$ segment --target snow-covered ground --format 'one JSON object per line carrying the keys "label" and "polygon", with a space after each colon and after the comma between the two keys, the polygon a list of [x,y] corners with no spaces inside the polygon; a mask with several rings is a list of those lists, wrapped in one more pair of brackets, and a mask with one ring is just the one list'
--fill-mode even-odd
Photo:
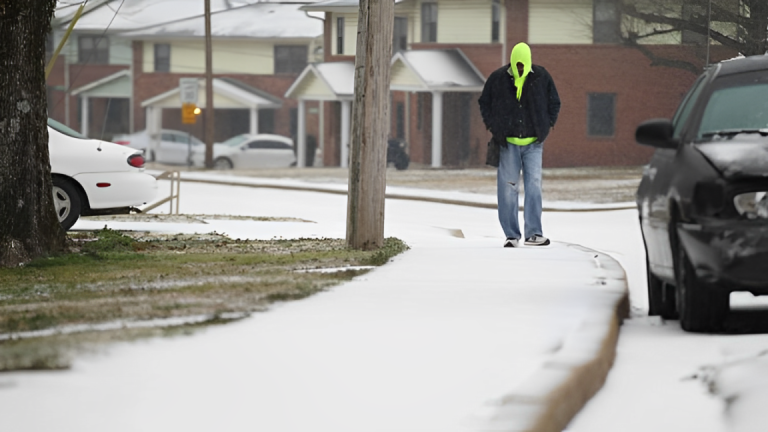
{"label": "snow-covered ground", "polygon": [[[404,238],[414,249],[384,267],[343,286],[305,300],[282,305],[242,322],[213,329],[194,337],[119,345],[104,355],[79,359],[71,372],[10,373],[0,377],[0,430],[296,430],[414,431],[487,430],[494,406],[536,369],[568,331],[594,304],[593,292],[552,283],[563,279],[580,280],[594,276],[579,265],[574,251],[559,242],[549,248],[504,250],[495,210],[406,200],[387,200],[386,235]],[[683,333],[676,323],[646,317],[644,254],[634,209],[594,212],[545,212],[545,234],[558,241],[579,244],[609,254],[626,269],[633,315],[622,328],[616,362],[604,387],[567,429],[572,432],[679,430],[705,432],[765,430],[765,417],[768,335],[696,335]],[[344,237],[346,208],[344,195],[184,183],[181,208],[185,213],[232,214],[301,218],[318,223],[211,221],[205,228],[243,238],[310,236]],[[163,224],[166,231],[201,231],[200,225]],[[401,275],[423,271],[424,266],[434,266],[427,278],[406,281]],[[147,229],[141,223],[111,223],[114,228]],[[100,228],[105,223],[82,221],[75,228]],[[708,393],[705,382],[717,389],[719,398]],[[418,301],[431,293],[429,302]]]}

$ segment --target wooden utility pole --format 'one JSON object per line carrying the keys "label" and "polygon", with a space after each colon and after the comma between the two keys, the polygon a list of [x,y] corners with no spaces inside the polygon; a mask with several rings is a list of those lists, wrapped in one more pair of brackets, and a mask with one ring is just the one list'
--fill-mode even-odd
{"label": "wooden utility pole", "polygon": [[355,249],[371,250],[383,246],[386,175],[386,149],[390,126],[389,100],[390,70],[394,20],[394,0],[360,0],[355,68],[355,95],[352,118],[352,132],[350,145],[349,188],[346,241],[348,246]]}
{"label": "wooden utility pole", "polygon": [[212,64],[212,48],[211,25],[211,13],[210,0],[205,0],[205,56],[206,102],[204,120],[205,164],[206,168],[213,168],[213,148],[215,123],[214,118],[214,114]]}

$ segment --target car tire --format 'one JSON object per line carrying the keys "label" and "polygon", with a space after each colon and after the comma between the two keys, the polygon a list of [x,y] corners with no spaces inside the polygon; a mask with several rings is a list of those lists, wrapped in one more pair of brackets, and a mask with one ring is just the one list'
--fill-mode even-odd
{"label": "car tire", "polygon": [[668,284],[652,274],[648,260],[646,257],[647,279],[649,310],[649,316],[659,316],[663,319],[669,320],[673,320],[679,317],[676,304],[676,290],[674,286]]}
{"label": "car tire", "polygon": [[686,331],[695,332],[717,332],[723,330],[723,324],[729,309],[729,293],[718,289],[715,285],[704,283],[697,278],[695,270],[682,245],[678,245],[676,274],[677,282],[677,307],[679,314],[681,327]]}
{"label": "car tire", "polygon": [[227,158],[223,157],[219,157],[221,158],[218,158],[214,161],[213,168],[217,170],[228,170],[233,168],[233,164],[231,160]]}
{"label": "car tire", "polygon": [[82,210],[82,200],[80,193],[71,181],[60,177],[53,177],[53,195],[54,203],[58,219],[65,231],[68,231],[80,217]]}

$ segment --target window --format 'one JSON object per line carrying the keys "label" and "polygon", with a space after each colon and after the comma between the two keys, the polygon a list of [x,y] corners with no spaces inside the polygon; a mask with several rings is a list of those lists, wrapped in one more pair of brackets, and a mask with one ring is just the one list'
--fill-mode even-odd
{"label": "window", "polygon": [[403,139],[405,138],[405,107],[403,102],[397,102],[396,105],[395,115],[396,123],[396,138]]}
{"label": "window", "polygon": [[275,74],[299,74],[307,66],[308,60],[308,47],[305,45],[285,45],[283,46],[275,46],[274,50],[275,54]]}
{"label": "window", "polygon": [[154,72],[170,72],[170,44],[154,44]]}
{"label": "window", "polygon": [[109,42],[107,37],[95,36],[80,36],[78,40],[78,58],[80,63],[108,64],[109,60]]}
{"label": "window", "polygon": [[500,42],[500,30],[501,12],[501,8],[499,0],[493,0],[492,5],[492,12],[491,35],[491,42]]}
{"label": "window", "polygon": [[258,113],[258,129],[259,133],[267,133],[269,134],[274,133],[275,115],[275,109],[260,109]]}
{"label": "window", "polygon": [[344,25],[345,21],[344,17],[337,17],[337,24],[336,53],[340,55],[344,54]]}
{"label": "window", "polygon": [[408,33],[407,22],[407,17],[395,17],[394,25],[393,38],[393,53],[407,50],[407,37]]}
{"label": "window", "polygon": [[286,143],[277,141],[260,140],[258,141],[253,141],[248,144],[248,149],[271,149],[292,150],[292,147]]}
{"label": "window", "polygon": [[[681,16],[683,20],[691,22],[699,22],[707,18],[701,16],[707,14],[704,7],[700,5],[695,5],[684,3],[682,6],[682,12]],[[705,34],[698,33],[688,30],[682,30],[681,42],[685,44],[694,44],[703,45],[707,43],[707,38]]]}
{"label": "window", "polygon": [[700,94],[705,85],[706,80],[700,77],[698,81],[691,89],[685,97],[683,101],[680,105],[673,118],[673,125],[674,129],[673,138],[680,138],[682,135],[683,129]]}
{"label": "window", "polygon": [[595,137],[610,137],[614,135],[615,131],[615,109],[616,93],[590,93],[588,96],[588,135]]}
{"label": "window", "polygon": [[620,25],[620,15],[616,0],[594,0],[593,7],[593,43],[619,43],[621,40]]}
{"label": "window", "polygon": [[437,3],[422,3],[421,18],[422,35],[421,40],[422,43],[431,42],[437,42]]}

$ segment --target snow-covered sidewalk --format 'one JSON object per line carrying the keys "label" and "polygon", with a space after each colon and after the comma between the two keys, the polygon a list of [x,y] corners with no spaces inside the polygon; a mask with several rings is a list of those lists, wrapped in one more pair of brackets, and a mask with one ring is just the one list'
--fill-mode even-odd
{"label": "snow-covered sidewalk", "polygon": [[[345,284],[304,300],[282,304],[237,323],[212,328],[193,336],[118,344],[105,354],[79,358],[71,371],[4,374],[0,379],[0,430],[157,431],[177,430],[360,431],[451,431],[526,430],[535,424],[562,425],[579,405],[565,408],[563,402],[585,399],[583,373],[606,373],[617,331],[616,314],[627,294],[623,269],[607,255],[561,242],[545,248],[501,249],[493,210],[399,200],[387,204],[387,234],[403,238],[413,248],[385,266]],[[296,217],[316,223],[209,220],[207,225],[193,225],[110,221],[110,228],[194,232],[222,232],[240,238],[343,236],[345,196],[245,187],[184,184],[184,212]],[[75,228],[101,228],[105,222],[81,221]]]}

